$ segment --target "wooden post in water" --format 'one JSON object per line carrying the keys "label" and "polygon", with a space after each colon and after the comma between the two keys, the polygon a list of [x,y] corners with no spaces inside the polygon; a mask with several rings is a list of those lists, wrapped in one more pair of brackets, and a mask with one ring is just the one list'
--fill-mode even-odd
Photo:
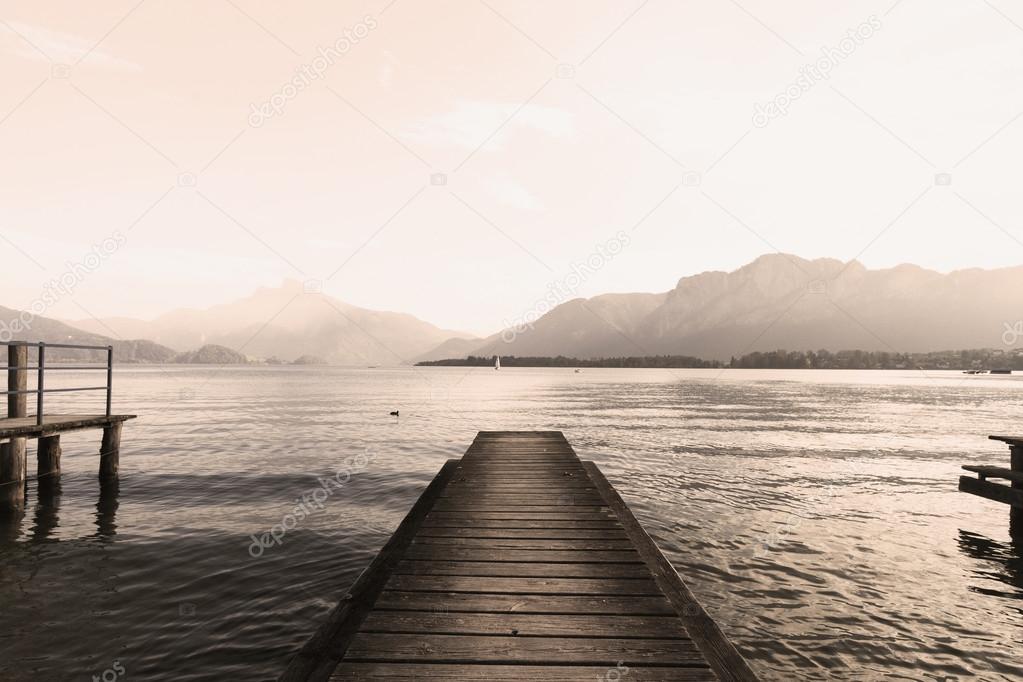
{"label": "wooden post in water", "polygon": [[119,465],[119,450],[122,426],[122,422],[115,422],[104,428],[100,455],[101,457],[100,461],[99,474],[100,479],[110,479],[118,477]]}
{"label": "wooden post in water", "polygon": [[[1023,509],[1016,506],[1010,506],[1010,536],[1014,538],[1019,538],[1023,539]],[[1010,450],[1011,452],[1010,468],[1014,471],[1023,473],[1023,446],[1019,445],[1013,445]],[[1010,486],[1015,489],[1023,489],[1023,482],[1017,481],[1013,481]]]}
{"label": "wooden post in water", "polygon": [[[25,499],[26,463],[26,439],[22,437],[13,437],[7,442],[0,445],[0,509],[17,510],[23,508]],[[26,391],[27,384],[28,347],[22,345],[8,346],[8,391]],[[8,394],[7,408],[8,418],[23,417],[27,416],[27,402],[25,393]]]}
{"label": "wooden post in water", "polygon": [[37,472],[37,476],[41,478],[49,476],[56,476],[60,474],[60,460],[62,452],[60,445],[60,435],[56,434],[49,436],[43,436],[38,439],[37,459],[38,461]]}
{"label": "wooden post in water", "polygon": [[[8,391],[27,391],[28,365],[28,346],[18,345],[20,346],[8,346]],[[27,417],[27,394],[21,393],[8,396],[8,417]]]}

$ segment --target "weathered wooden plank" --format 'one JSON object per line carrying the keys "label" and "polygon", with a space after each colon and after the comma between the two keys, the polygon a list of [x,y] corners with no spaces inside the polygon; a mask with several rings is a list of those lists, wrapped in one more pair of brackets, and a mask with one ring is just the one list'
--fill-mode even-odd
{"label": "weathered wooden plank", "polygon": [[578,502],[567,497],[564,503],[550,504],[546,505],[482,500],[475,502],[469,499],[463,500],[440,500],[435,507],[434,512],[438,513],[447,512],[462,512],[468,515],[472,515],[476,512],[488,511],[501,512],[557,513],[568,512],[572,513],[588,511],[595,512],[602,512],[607,508],[587,501]]}
{"label": "weathered wooden plank", "polygon": [[572,511],[562,507],[563,511],[542,513],[522,511],[477,511],[468,516],[465,512],[455,511],[441,511],[431,512],[427,517],[434,520],[443,519],[463,519],[469,516],[473,519],[488,519],[492,520],[509,519],[547,521],[594,521],[615,518],[610,511]]}
{"label": "weathered wooden plank", "polygon": [[595,507],[602,507],[606,506],[598,495],[592,492],[580,491],[569,489],[555,489],[547,490],[538,487],[531,490],[510,493],[490,492],[486,490],[463,489],[439,498],[438,504],[473,503],[513,503],[517,505],[532,506],[554,506],[572,503],[578,506],[584,505]]}
{"label": "weathered wooden plank", "polygon": [[488,456],[499,457],[558,457],[562,458],[575,457],[576,453],[570,448],[536,446],[532,447],[495,446],[472,448],[466,453],[465,458],[469,459]]}
{"label": "weathered wooden plank", "polygon": [[491,459],[464,460],[460,468],[460,472],[477,472],[505,470],[530,470],[540,474],[547,474],[551,475],[566,472],[579,473],[581,466],[580,459],[554,460],[547,458],[525,461],[512,461],[495,457]]}
{"label": "weathered wooden plank", "polygon": [[505,468],[501,470],[484,473],[476,471],[464,471],[459,473],[459,481],[464,480],[468,482],[484,482],[506,486],[515,486],[528,485],[535,480],[560,484],[589,483],[583,470],[563,468],[541,470],[534,467],[524,467],[520,469]]}
{"label": "weathered wooden plank", "polygon": [[375,609],[459,612],[507,612],[553,614],[583,613],[593,614],[674,615],[674,610],[664,596],[605,596],[544,594],[540,595],[414,592],[385,590],[380,595],[375,605]]}
{"label": "weathered wooden plank", "polygon": [[524,454],[514,455],[509,455],[505,453],[496,453],[494,454],[482,454],[468,455],[463,459],[462,464],[465,468],[493,465],[510,468],[521,467],[536,464],[534,465],[550,468],[573,468],[579,466],[580,460],[574,455],[564,455],[540,454],[528,455]]}
{"label": "weathered wooden plank", "polygon": [[963,465],[962,469],[973,472],[978,473],[981,479],[990,478],[1003,479],[1013,481],[1019,483],[1023,483],[1023,471],[1017,471],[1007,468],[995,466],[973,465]]}
{"label": "weathered wooden plank", "polygon": [[678,619],[670,616],[622,616],[507,614],[480,614],[392,611],[374,611],[369,614],[362,624],[361,632],[418,633],[484,635],[615,638],[688,639],[687,634]]}
{"label": "weathered wooden plank", "polygon": [[990,500],[1008,504],[1017,509],[1023,509],[1023,489],[1015,489],[1005,485],[990,482],[967,476],[961,476],[959,480],[959,490],[980,496]]}
{"label": "weathered wooden plank", "polygon": [[601,639],[537,637],[503,637],[458,635],[358,633],[348,648],[344,659],[355,661],[432,661],[440,663],[471,663],[488,662],[523,665],[578,664],[614,667],[619,661],[629,665],[668,665],[683,666],[704,665],[703,658],[690,640]]}
{"label": "weathered wooden plank", "polygon": [[493,464],[511,467],[527,465],[533,463],[544,466],[558,466],[573,467],[578,466],[580,460],[573,454],[559,454],[545,453],[527,454],[523,453],[517,454],[502,452],[496,452],[492,454],[479,453],[467,455],[462,462],[466,466],[477,466],[487,464]]}
{"label": "weathered wooden plank", "polygon": [[989,439],[1000,441],[1015,446],[1023,446],[1023,436],[995,435],[990,435]]}
{"label": "weathered wooden plank", "polygon": [[489,664],[467,665],[396,663],[364,663],[344,662],[336,671],[330,682],[390,681],[405,682],[524,682],[587,682],[613,680],[624,682],[711,682],[718,679],[708,668],[645,667],[621,665],[605,666],[534,666],[516,665],[512,666]]}
{"label": "weathered wooden plank", "polygon": [[542,456],[535,458],[528,458],[510,459],[498,456],[488,456],[462,460],[461,466],[463,471],[480,470],[489,467],[512,470],[519,469],[534,468],[539,473],[555,473],[559,471],[575,471],[580,467],[581,461],[575,457],[569,458],[553,458]]}
{"label": "weathered wooden plank", "polygon": [[483,500],[547,506],[552,504],[552,499],[559,503],[570,500],[589,504],[593,506],[606,506],[594,490],[580,486],[556,486],[539,482],[535,484],[528,484],[516,489],[494,489],[489,487],[466,484],[449,491],[440,500],[441,504],[461,501]]}
{"label": "weathered wooden plank", "polygon": [[511,492],[518,492],[539,486],[561,488],[578,488],[591,489],[593,485],[581,474],[574,476],[566,476],[559,473],[553,476],[548,476],[531,473],[520,475],[503,472],[498,479],[490,477],[474,476],[463,476],[448,493],[470,488],[481,489],[491,488]]}
{"label": "weathered wooden plank", "polygon": [[573,449],[560,444],[539,443],[535,444],[520,444],[516,445],[504,444],[477,445],[470,448],[466,455],[471,457],[481,454],[524,454],[529,455],[533,454],[568,455],[576,455]]}
{"label": "weathered wooden plank", "polygon": [[476,491],[469,489],[464,489],[455,494],[439,498],[438,503],[448,505],[459,503],[507,503],[519,506],[557,506],[571,503],[577,506],[606,507],[600,497],[591,492],[580,492],[567,489],[553,489],[546,494],[542,488],[538,488],[533,491],[509,494],[488,492],[484,490]]}
{"label": "weathered wooden plank", "polygon": [[444,493],[451,494],[469,488],[473,489],[503,491],[511,493],[527,491],[539,485],[556,488],[583,489],[591,491],[595,490],[588,480],[581,477],[567,477],[559,474],[555,476],[502,476],[498,478],[478,476],[464,476],[453,482]]}
{"label": "weathered wooden plank", "polygon": [[479,448],[472,450],[465,455],[465,459],[469,460],[483,458],[535,458],[568,459],[576,457],[576,453],[570,450],[550,448],[518,448],[514,449],[499,447],[494,448]]}
{"label": "weathered wooden plank", "polygon": [[488,593],[495,594],[551,594],[562,595],[657,596],[662,594],[652,579],[628,579],[606,578],[597,579],[573,578],[516,578],[469,576],[393,575],[387,583],[385,589],[405,591]]}
{"label": "weathered wooden plank", "polygon": [[544,520],[498,519],[484,519],[476,517],[469,518],[461,516],[457,516],[448,519],[427,517],[423,524],[423,528],[474,528],[497,529],[608,529],[622,529],[621,524],[614,518],[602,518],[595,520],[560,520],[556,521]]}
{"label": "weathered wooden plank", "polygon": [[570,468],[578,466],[580,461],[576,455],[572,453],[561,454],[549,453],[518,453],[494,452],[469,454],[464,457],[462,462],[465,467],[489,465],[498,465],[512,468],[533,464],[549,467],[566,467]]}
{"label": "weathered wooden plank", "polygon": [[495,551],[528,549],[533,550],[564,550],[581,551],[630,550],[634,547],[629,539],[572,539],[496,538],[432,537],[419,535],[413,542],[414,546],[433,546],[474,548]]}
{"label": "weathered wooden plank", "polygon": [[43,425],[37,425],[35,416],[14,418],[0,419],[0,440],[14,437],[36,438],[43,436],[72,431],[101,428],[136,418],[135,415],[56,415],[44,415]]}
{"label": "weathered wooden plank", "polygon": [[512,538],[535,539],[608,539],[627,540],[627,535],[622,531],[611,528],[595,529],[552,529],[543,527],[533,528],[477,528],[421,527],[417,538],[437,537]]}
{"label": "weathered wooden plank", "polygon": [[536,461],[524,462],[509,462],[504,460],[484,461],[466,461],[459,467],[459,474],[464,475],[470,474],[482,476],[491,476],[495,473],[508,471],[541,476],[556,476],[570,474],[584,476],[580,460],[562,463],[555,462],[545,459]]}
{"label": "weathered wooden plank", "polygon": [[583,470],[561,469],[553,469],[541,471],[531,467],[520,469],[504,469],[500,471],[484,474],[480,472],[468,471],[459,473],[459,482],[494,485],[504,487],[519,487],[533,485],[539,482],[556,485],[567,485],[580,484],[587,487],[589,483]]}
{"label": "weathered wooden plank", "polygon": [[404,553],[404,558],[414,560],[492,561],[538,562],[545,563],[567,562],[574,563],[619,563],[640,562],[641,558],[634,550],[612,551],[579,551],[508,549],[500,552],[488,549],[456,547],[450,546],[413,545]]}
{"label": "weathered wooden plank", "polygon": [[643,564],[633,563],[549,563],[511,562],[428,561],[407,560],[400,563],[394,571],[394,575],[449,575],[511,577],[554,577],[577,578],[649,578],[649,572]]}
{"label": "weathered wooden plank", "polygon": [[461,475],[472,473],[483,476],[498,475],[502,472],[522,472],[526,475],[532,474],[550,476],[556,476],[566,472],[579,474],[581,469],[581,460],[574,456],[568,457],[550,457],[543,455],[532,457],[507,458],[499,455],[488,455],[463,458],[459,471]]}

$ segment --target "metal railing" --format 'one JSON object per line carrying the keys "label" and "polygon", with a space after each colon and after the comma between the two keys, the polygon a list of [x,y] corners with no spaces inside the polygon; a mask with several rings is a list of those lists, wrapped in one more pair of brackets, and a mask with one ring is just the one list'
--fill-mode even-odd
{"label": "metal railing", "polygon": [[[0,395],[10,396],[14,395],[33,394],[37,395],[36,424],[42,426],[44,411],[44,396],[48,393],[61,393],[91,391],[106,391],[106,417],[111,416],[112,391],[113,346],[105,346],[19,341],[0,341],[0,346],[36,348],[38,353],[36,365],[21,366],[8,364],[0,367],[9,373],[35,371],[37,375],[36,388],[0,391]],[[106,370],[106,382],[104,386],[97,386],[45,389],[45,372],[56,370]],[[84,365],[64,364],[46,365],[46,348],[94,351],[106,352],[106,366],[99,364]]]}

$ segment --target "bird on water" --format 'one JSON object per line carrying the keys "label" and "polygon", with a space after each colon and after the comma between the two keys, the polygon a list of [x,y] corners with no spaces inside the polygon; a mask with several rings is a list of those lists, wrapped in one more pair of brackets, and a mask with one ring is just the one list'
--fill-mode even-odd
{"label": "bird on water", "polygon": [[391,411],[389,414],[392,416],[399,416],[399,411],[397,410],[395,411]]}

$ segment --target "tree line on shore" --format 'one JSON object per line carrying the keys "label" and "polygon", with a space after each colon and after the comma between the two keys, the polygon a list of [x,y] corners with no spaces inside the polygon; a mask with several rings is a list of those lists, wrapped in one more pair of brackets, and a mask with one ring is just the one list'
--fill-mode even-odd
{"label": "tree line on shore", "polygon": [[[581,359],[564,356],[533,356],[529,357],[501,356],[501,364],[505,367],[555,367],[578,368],[595,367],[618,368],[733,368],[756,369],[890,369],[969,370],[1002,369],[1023,370],[1023,348],[1010,351],[998,349],[972,349],[911,353],[902,353],[882,351],[846,350],[789,351],[781,350],[762,352],[758,351],[731,358],[728,363],[682,355],[641,356]],[[417,366],[490,366],[494,364],[494,356],[471,356],[464,358],[418,362]]]}

